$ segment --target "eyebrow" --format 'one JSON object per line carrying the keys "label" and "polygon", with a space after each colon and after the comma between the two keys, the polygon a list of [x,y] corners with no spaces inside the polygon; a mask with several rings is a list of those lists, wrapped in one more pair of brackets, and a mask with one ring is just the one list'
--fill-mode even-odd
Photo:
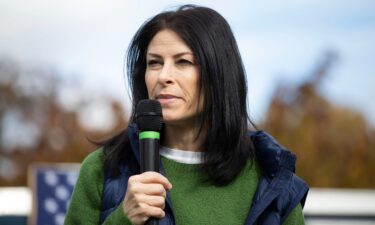
{"label": "eyebrow", "polygon": [[[183,52],[173,55],[174,58],[176,58],[186,55],[192,55],[193,57],[193,53],[189,52]],[[148,53],[146,54],[153,57],[162,58],[161,55],[154,53],[150,52],[152,53]]]}

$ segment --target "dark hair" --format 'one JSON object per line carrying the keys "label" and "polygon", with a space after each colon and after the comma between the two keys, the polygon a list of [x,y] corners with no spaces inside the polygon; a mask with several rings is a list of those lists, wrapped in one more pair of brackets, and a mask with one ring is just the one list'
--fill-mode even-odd
{"label": "dark hair", "polygon": [[[209,127],[203,147],[205,151],[205,160],[201,169],[215,185],[225,185],[234,179],[241,171],[249,160],[253,158],[254,150],[250,139],[247,135],[248,125],[248,118],[246,97],[247,91],[245,72],[235,39],[228,23],[220,14],[209,8],[190,5],[183,5],[175,11],[168,11],[157,15],[144,23],[136,33],[128,49],[127,66],[127,73],[132,95],[132,111],[130,123],[135,122],[135,107],[140,100],[149,98],[145,82],[146,58],[148,46],[155,34],[164,29],[170,29],[180,36],[187,45],[191,48],[200,71],[200,89],[204,95],[204,104],[200,119],[200,132],[203,126]],[[130,150],[129,141],[126,130],[104,143],[105,159],[105,165],[113,174],[117,174],[120,161],[125,159],[129,164]]]}

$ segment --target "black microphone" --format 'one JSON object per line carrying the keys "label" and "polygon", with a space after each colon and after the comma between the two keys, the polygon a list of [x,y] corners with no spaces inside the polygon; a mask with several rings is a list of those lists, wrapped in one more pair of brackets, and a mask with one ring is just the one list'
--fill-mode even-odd
{"label": "black microphone", "polygon": [[[140,130],[139,135],[140,162],[140,172],[152,171],[159,172],[159,149],[160,133],[162,126],[162,111],[161,106],[159,102],[155,100],[142,100],[137,104],[136,113],[136,122],[139,129]],[[148,225],[159,225],[158,219],[154,218],[150,218],[146,223]]]}

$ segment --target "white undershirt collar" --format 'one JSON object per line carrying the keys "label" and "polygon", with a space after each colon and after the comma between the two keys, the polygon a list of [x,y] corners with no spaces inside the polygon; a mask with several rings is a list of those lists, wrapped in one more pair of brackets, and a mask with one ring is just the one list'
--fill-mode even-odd
{"label": "white undershirt collar", "polygon": [[190,164],[202,164],[204,160],[203,158],[204,154],[203,152],[199,152],[183,150],[168,148],[164,146],[160,146],[159,150],[160,154],[161,155],[168,159],[181,163]]}

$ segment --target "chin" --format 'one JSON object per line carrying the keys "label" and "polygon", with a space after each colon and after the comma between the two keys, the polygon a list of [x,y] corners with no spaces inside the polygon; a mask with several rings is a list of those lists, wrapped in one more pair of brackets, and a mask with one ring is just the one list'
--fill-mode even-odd
{"label": "chin", "polygon": [[168,115],[165,115],[163,114],[163,120],[164,124],[169,125],[175,125],[179,124],[184,120],[180,118],[179,118],[174,115],[174,116],[166,114]]}
{"label": "chin", "polygon": [[174,121],[179,119],[179,117],[176,112],[177,111],[176,109],[174,110],[162,108],[162,110],[163,118],[164,122],[170,121]]}
{"label": "chin", "polygon": [[173,124],[178,123],[179,120],[173,117],[165,116],[163,114],[163,122],[166,124]]}

